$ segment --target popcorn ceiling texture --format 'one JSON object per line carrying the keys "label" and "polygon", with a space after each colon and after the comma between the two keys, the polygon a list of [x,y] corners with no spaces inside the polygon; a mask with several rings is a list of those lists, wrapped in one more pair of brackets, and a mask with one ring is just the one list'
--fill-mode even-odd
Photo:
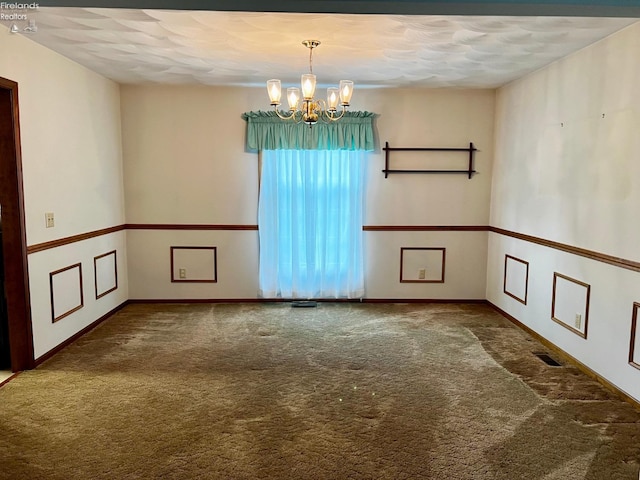
{"label": "popcorn ceiling texture", "polygon": [[268,78],[278,78],[290,84],[298,84],[300,74],[308,71],[308,50],[300,43],[306,39],[318,39],[323,43],[314,52],[314,70],[320,84],[333,84],[342,79],[353,79],[359,86],[493,88],[520,77],[590,44],[632,23],[636,19],[563,17],[426,16],[280,13],[70,8],[41,8],[28,16],[37,21],[38,32],[28,37],[119,83],[152,83],[263,86]]}

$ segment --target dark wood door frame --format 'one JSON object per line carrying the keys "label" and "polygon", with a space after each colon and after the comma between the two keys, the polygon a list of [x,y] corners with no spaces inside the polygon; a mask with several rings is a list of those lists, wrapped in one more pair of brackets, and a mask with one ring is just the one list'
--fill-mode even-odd
{"label": "dark wood door frame", "polygon": [[12,370],[17,371],[34,368],[34,355],[30,303],[26,241],[19,118],[18,83],[0,77],[0,200],[3,232],[2,237],[5,274],[5,290],[9,323],[9,342],[11,353]]}

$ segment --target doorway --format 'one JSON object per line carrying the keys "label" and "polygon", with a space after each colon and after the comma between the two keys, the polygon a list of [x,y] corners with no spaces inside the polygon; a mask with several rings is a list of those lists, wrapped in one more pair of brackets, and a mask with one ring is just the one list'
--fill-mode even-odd
{"label": "doorway", "polygon": [[6,336],[0,346],[7,349],[4,353],[10,360],[10,367],[13,372],[33,368],[34,364],[28,277],[22,175],[18,98],[18,83],[0,77],[0,210],[2,230],[1,242],[3,288],[0,292],[0,296],[6,300],[6,333],[0,328],[0,334]]}
{"label": "doorway", "polygon": [[6,301],[4,285],[4,264],[2,252],[2,215],[0,209],[0,371],[11,370],[11,362],[9,341],[8,318],[6,307]]}

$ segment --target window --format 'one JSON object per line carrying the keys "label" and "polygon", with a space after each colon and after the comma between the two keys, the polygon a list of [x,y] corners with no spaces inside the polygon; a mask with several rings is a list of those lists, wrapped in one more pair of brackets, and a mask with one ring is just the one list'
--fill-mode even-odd
{"label": "window", "polygon": [[260,288],[262,297],[305,298],[358,298],[364,294],[363,254],[363,237],[362,233],[363,211],[364,151],[328,150],[263,150],[260,198],[259,204],[260,260]]}

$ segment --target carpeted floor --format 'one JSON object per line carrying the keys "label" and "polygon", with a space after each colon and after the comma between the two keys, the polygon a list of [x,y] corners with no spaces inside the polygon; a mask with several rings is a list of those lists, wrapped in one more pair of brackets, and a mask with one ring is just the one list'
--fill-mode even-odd
{"label": "carpeted floor", "polygon": [[640,455],[640,413],[571,366],[550,367],[531,353],[547,350],[485,305],[390,305],[321,303],[317,308],[295,309],[286,304],[130,305],[34,371],[24,372],[0,389],[0,479],[357,479],[638,480]]}

